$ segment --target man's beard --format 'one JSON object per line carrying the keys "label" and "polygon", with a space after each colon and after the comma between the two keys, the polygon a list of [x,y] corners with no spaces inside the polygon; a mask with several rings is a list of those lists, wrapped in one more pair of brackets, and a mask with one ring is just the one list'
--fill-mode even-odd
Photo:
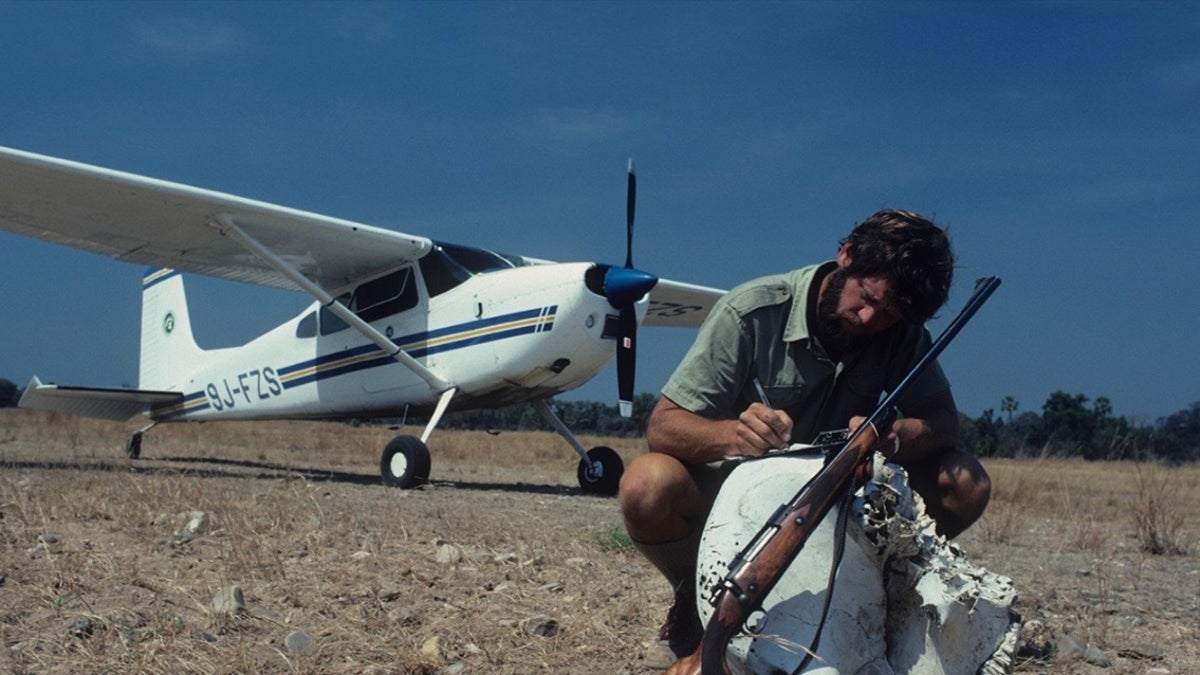
{"label": "man's beard", "polygon": [[817,320],[818,336],[827,353],[841,355],[861,347],[867,340],[868,336],[856,336],[847,334],[843,327],[843,320],[837,312],[842,292],[849,275],[844,268],[839,267],[828,275],[828,284],[817,305]]}

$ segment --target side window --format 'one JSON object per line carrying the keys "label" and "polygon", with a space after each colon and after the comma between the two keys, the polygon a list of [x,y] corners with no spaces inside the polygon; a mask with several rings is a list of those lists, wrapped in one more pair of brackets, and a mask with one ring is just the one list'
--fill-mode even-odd
{"label": "side window", "polygon": [[309,313],[300,320],[297,325],[296,334],[296,338],[311,338],[316,336],[317,332],[317,315],[315,311]]}
{"label": "side window", "polygon": [[359,317],[368,322],[372,322],[385,317],[393,315],[416,306],[418,302],[418,296],[411,266],[397,271],[375,280],[362,284],[355,290],[352,308]]}
{"label": "side window", "polygon": [[[352,294],[344,294],[336,298],[337,302],[347,307],[365,321],[369,323],[417,306],[419,299],[412,266],[397,271],[358,286]],[[348,329],[348,324],[327,308],[322,307],[318,313],[303,317],[297,327],[297,337],[312,337],[319,328],[320,335],[326,336]]]}
{"label": "side window", "polygon": [[[319,321],[320,335],[327,336],[345,329],[349,327],[343,320],[331,312],[327,308],[322,307],[319,312]],[[347,293],[335,299],[340,303],[344,305],[351,301],[351,296]]]}

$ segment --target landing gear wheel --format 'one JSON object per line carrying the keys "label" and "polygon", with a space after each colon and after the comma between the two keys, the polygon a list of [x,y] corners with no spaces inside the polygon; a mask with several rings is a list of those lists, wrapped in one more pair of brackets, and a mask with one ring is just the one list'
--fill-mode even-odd
{"label": "landing gear wheel", "polygon": [[614,495],[618,492],[619,483],[624,470],[622,458],[612,449],[605,446],[599,446],[587,451],[588,460],[580,460],[577,473],[579,483],[585,494]]}
{"label": "landing gear wheel", "polygon": [[139,431],[132,434],[126,444],[125,451],[128,457],[132,459],[138,459],[140,455],[142,436],[142,432]]}
{"label": "landing gear wheel", "polygon": [[430,472],[431,460],[428,448],[420,439],[412,436],[398,436],[388,443],[381,456],[380,469],[384,485],[406,489],[416,487],[427,482]]}

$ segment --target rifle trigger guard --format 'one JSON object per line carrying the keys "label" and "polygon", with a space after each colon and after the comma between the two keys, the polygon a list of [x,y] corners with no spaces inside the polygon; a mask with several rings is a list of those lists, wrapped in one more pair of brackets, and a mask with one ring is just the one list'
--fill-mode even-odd
{"label": "rifle trigger guard", "polygon": [[764,627],[764,620],[766,616],[766,612],[760,609],[748,615],[742,626],[743,630],[746,634],[757,636],[761,633]]}

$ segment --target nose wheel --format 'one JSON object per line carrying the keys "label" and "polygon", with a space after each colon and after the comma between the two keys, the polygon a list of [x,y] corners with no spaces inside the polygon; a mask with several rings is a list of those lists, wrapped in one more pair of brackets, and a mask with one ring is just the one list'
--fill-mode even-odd
{"label": "nose wheel", "polygon": [[619,483],[624,470],[622,458],[611,448],[604,446],[599,446],[587,451],[587,459],[581,459],[578,466],[577,477],[582,490],[587,494],[606,495],[615,495],[618,491]]}

